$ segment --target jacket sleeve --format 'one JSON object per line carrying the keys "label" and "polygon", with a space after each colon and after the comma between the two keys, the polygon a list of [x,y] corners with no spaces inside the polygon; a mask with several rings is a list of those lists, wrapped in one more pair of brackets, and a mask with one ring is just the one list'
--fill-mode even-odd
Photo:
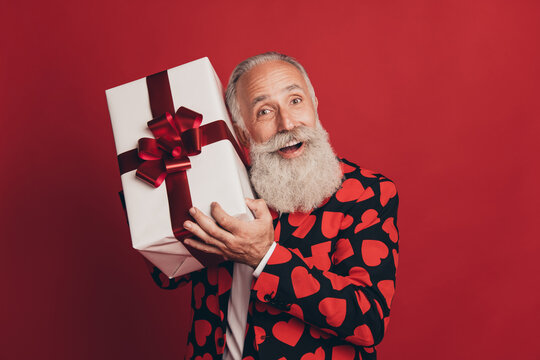
{"label": "jacket sleeve", "polygon": [[172,290],[185,285],[191,282],[191,273],[187,274],[174,278],[169,278],[148,260],[143,256],[141,255],[146,265],[152,279],[158,287],[168,290]]}
{"label": "jacket sleeve", "polygon": [[262,272],[251,287],[259,300],[280,308],[308,324],[315,326],[328,336],[335,336],[356,345],[373,346],[381,342],[389,320],[390,308],[395,288],[395,280],[398,256],[398,235],[397,224],[398,195],[394,183],[383,176],[370,185],[375,194],[370,201],[363,202],[352,201],[350,206],[345,212],[344,221],[353,221],[351,225],[343,224],[342,229],[334,240],[332,248],[328,254],[331,262],[330,269],[322,270],[299,254],[278,243]]}

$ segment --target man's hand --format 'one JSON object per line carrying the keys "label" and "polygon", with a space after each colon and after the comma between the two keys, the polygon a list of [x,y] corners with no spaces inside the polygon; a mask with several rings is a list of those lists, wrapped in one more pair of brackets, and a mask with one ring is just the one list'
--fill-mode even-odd
{"label": "man's hand", "polygon": [[186,221],[183,226],[199,239],[186,239],[185,244],[202,251],[222,255],[225,259],[246,264],[254,268],[258,265],[274,241],[274,231],[272,221],[272,217],[264,200],[246,199],[246,205],[254,212],[255,219],[251,221],[243,221],[231,216],[225,212],[219,204],[215,202],[211,204],[211,214],[215,221],[194,207],[190,209],[190,213],[197,223]]}

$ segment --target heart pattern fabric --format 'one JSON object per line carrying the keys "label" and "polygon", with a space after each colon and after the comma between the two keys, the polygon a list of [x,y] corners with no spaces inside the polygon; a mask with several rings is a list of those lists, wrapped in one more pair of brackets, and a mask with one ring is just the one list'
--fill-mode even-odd
{"label": "heart pattern fabric", "polygon": [[[278,214],[272,210],[276,246],[258,278],[253,280],[242,356],[243,360],[260,359],[276,360],[283,359],[365,359],[372,360],[377,358],[376,345],[381,341],[388,324],[391,306],[395,291],[395,277],[398,261],[398,236],[397,219],[398,195],[394,183],[386,177],[373,171],[361,168],[353,163],[341,158],[341,167],[344,177],[341,187],[319,207],[308,213]],[[152,268],[152,278],[161,287],[170,289],[188,284],[192,286],[193,324],[186,349],[186,359],[221,358],[226,340],[227,311],[232,279],[232,262],[225,262],[214,268],[204,269],[181,278],[165,280],[156,268]]]}

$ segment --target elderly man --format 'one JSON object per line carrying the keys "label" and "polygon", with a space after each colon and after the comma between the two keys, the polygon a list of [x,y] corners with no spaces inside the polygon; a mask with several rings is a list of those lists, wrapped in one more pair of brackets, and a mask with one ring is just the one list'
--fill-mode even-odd
{"label": "elderly man", "polygon": [[396,227],[398,196],[393,182],[380,174],[361,168],[349,161],[337,158],[318,119],[315,93],[303,67],[291,57],[276,53],[265,53],[248,59],[238,65],[232,73],[226,93],[226,98],[240,142],[250,150],[251,165],[250,176],[253,187],[260,199],[245,200],[256,219],[248,222],[231,217],[216,202],[212,206],[212,219],[193,207],[190,212],[194,220],[183,224],[195,237],[186,240],[187,245],[206,252],[221,255],[225,261],[218,265],[175,279],[166,279],[156,267],[152,269],[153,278],[160,287],[171,289],[184,284],[192,285],[193,326],[189,335],[186,358],[209,359],[376,359],[375,347],[382,339],[388,324],[390,308],[394,292],[398,253],[398,231]]}

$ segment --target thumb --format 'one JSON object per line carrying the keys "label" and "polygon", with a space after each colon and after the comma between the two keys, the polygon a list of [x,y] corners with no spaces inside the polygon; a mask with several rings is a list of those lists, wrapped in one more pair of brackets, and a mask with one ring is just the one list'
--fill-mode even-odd
{"label": "thumb", "polygon": [[267,219],[272,219],[270,212],[266,203],[263,199],[259,199],[255,200],[255,199],[246,198],[246,204],[248,207],[253,213],[255,217],[255,219],[264,219],[269,220]]}

